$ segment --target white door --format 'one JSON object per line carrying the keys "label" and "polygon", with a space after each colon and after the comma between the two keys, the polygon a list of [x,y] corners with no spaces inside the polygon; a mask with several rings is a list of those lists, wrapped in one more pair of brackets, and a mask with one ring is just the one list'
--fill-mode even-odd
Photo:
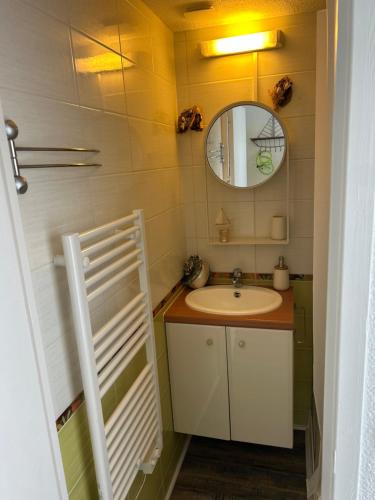
{"label": "white door", "polygon": [[175,431],[195,435],[199,435],[222,439],[230,439],[227,371],[225,327],[167,323],[167,331],[168,353],[171,387],[174,427]]}
{"label": "white door", "polygon": [[39,327],[36,315],[30,276],[17,199],[9,156],[8,145],[2,125],[4,121],[0,103],[0,233],[1,237],[0,256],[0,341],[0,399],[1,403],[0,420],[0,498],[6,500],[58,500],[67,498],[54,418],[48,387]]}
{"label": "white door", "polygon": [[291,448],[293,444],[293,331],[241,328],[227,327],[228,369],[230,402],[231,440]]}

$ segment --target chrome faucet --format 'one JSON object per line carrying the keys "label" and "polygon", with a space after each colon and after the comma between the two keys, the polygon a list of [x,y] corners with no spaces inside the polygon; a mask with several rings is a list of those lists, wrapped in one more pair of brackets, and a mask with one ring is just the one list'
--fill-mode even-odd
{"label": "chrome faucet", "polygon": [[242,286],[242,281],[241,283],[242,276],[242,272],[240,268],[235,268],[232,273],[231,278],[232,276],[232,282],[234,286],[234,287],[238,288]]}

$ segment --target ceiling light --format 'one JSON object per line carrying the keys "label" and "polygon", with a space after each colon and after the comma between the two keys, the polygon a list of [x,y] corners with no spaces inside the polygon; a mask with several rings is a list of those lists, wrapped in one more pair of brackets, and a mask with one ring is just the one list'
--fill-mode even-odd
{"label": "ceiling light", "polygon": [[269,31],[225,38],[201,42],[201,52],[204,57],[214,57],[249,52],[267,50],[282,47],[282,32],[279,30],[272,30],[274,31]]}

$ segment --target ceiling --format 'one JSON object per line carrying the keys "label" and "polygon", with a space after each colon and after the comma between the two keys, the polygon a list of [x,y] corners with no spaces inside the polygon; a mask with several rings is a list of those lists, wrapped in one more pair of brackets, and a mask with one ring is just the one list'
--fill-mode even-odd
{"label": "ceiling", "polygon": [[[233,23],[242,21],[269,18],[306,12],[311,12],[316,11],[325,7],[325,0],[212,0],[208,1],[186,0],[144,0],[147,5],[174,31],[181,31]],[[206,6],[211,3],[213,9],[199,12],[192,14],[187,18],[183,17],[186,10],[194,10]]]}

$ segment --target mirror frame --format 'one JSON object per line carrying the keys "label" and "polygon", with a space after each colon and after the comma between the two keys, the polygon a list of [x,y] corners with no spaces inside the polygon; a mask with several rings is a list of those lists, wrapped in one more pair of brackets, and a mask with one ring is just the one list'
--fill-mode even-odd
{"label": "mirror frame", "polygon": [[[222,184],[230,188],[243,190],[246,189],[256,189],[272,179],[282,167],[287,157],[287,151],[289,144],[286,127],[281,118],[275,112],[272,108],[262,103],[256,101],[252,101],[240,101],[234,102],[226,106],[216,113],[207,126],[204,141],[204,149],[205,163],[211,174],[216,179]],[[212,127],[216,120],[224,113],[234,107],[244,106],[246,105],[250,105],[262,108],[276,117],[283,131],[285,139],[285,144],[284,153],[280,165],[275,173],[270,177],[265,178],[265,180],[253,186],[237,186],[227,183],[215,174],[208,160],[207,153],[207,140]]]}

